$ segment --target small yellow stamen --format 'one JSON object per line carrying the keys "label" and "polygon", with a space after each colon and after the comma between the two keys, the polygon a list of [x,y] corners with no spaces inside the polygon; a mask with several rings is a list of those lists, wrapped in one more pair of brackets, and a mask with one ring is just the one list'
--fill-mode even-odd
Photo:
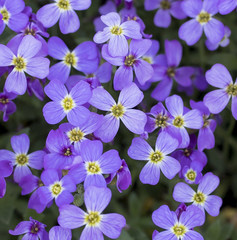
{"label": "small yellow stamen", "polygon": [[173,67],[169,67],[167,71],[167,75],[171,78],[173,78],[175,75],[175,68]]}
{"label": "small yellow stamen", "polygon": [[171,5],[169,1],[168,0],[165,0],[161,1],[160,5],[161,9],[166,10],[170,9],[171,7]]}
{"label": "small yellow stamen", "polygon": [[2,8],[0,11],[0,12],[2,16],[2,20],[6,23],[8,23],[8,22],[10,18],[10,14],[7,10],[6,8]]}
{"label": "small yellow stamen", "polygon": [[22,71],[26,70],[26,62],[24,58],[19,56],[18,57],[14,57],[12,63],[15,67],[14,66],[14,70],[21,72],[24,72]]}
{"label": "small yellow stamen", "polygon": [[187,231],[187,229],[184,225],[177,223],[179,224],[174,225],[172,228],[172,232],[179,238],[184,236]]}
{"label": "small yellow stamen", "polygon": [[179,116],[175,117],[175,119],[173,121],[173,125],[178,128],[181,128],[184,124],[184,119],[180,116]]}
{"label": "small yellow stamen", "polygon": [[91,174],[100,174],[101,172],[101,170],[99,164],[96,162],[86,162],[86,168],[88,173]]}
{"label": "small yellow stamen", "polygon": [[149,159],[150,157],[150,161],[155,164],[156,164],[162,161],[164,157],[162,153],[158,151],[151,153]]}
{"label": "small yellow stamen", "polygon": [[134,64],[135,60],[134,56],[130,55],[128,56],[126,56],[124,63],[126,66],[132,66]]}
{"label": "small yellow stamen", "polygon": [[76,128],[72,129],[72,130],[67,133],[69,134],[67,134],[71,142],[78,142],[82,140],[84,136],[84,134],[79,128]]}
{"label": "small yellow stamen", "polygon": [[31,28],[30,30],[30,28],[26,28],[24,32],[24,35],[30,35],[35,36],[36,35],[36,31],[35,30]]}
{"label": "small yellow stamen", "polygon": [[64,62],[67,66],[71,66],[75,67],[77,62],[77,58],[74,53],[67,53],[65,57],[64,58]]}
{"label": "small yellow stamen", "polygon": [[66,156],[71,156],[72,154],[71,150],[72,149],[69,148],[65,149],[64,154]]}
{"label": "small yellow stamen", "polygon": [[62,100],[61,105],[62,105],[65,112],[69,112],[71,110],[75,107],[75,104],[71,96],[67,95],[69,96],[67,96]]}
{"label": "small yellow stamen", "polygon": [[5,97],[1,97],[3,98],[0,98],[0,103],[5,104],[9,103],[9,99]]}
{"label": "small yellow stamen", "polygon": [[237,84],[232,84],[232,83],[228,85],[226,89],[226,91],[228,95],[236,97],[237,95]]}
{"label": "small yellow stamen", "polygon": [[64,11],[72,9],[71,8],[70,1],[68,0],[59,0],[57,4],[57,6],[58,6],[60,10],[64,10]]}
{"label": "small yellow stamen", "polygon": [[112,27],[110,31],[111,31],[112,34],[117,35],[121,35],[123,32],[122,28],[118,26],[113,26],[115,27]]}
{"label": "small yellow stamen", "polygon": [[196,172],[193,170],[192,169],[188,170],[188,171],[185,176],[186,176],[187,179],[193,182],[195,181],[196,177]]}
{"label": "small yellow stamen", "polygon": [[111,111],[114,117],[119,118],[121,118],[124,114],[125,110],[124,112],[124,106],[121,104],[116,104],[118,105],[114,105],[111,109]]}
{"label": "small yellow stamen", "polygon": [[17,165],[23,166],[27,164],[29,160],[28,156],[25,154],[20,154],[16,156],[16,161]]}
{"label": "small yellow stamen", "polygon": [[208,12],[202,11],[197,17],[197,21],[201,24],[205,24],[209,22],[211,20],[211,16]]}
{"label": "small yellow stamen", "polygon": [[54,196],[55,197],[57,197],[62,191],[63,190],[62,185],[60,182],[57,182],[53,184],[53,186],[52,184],[50,188],[52,193]]}
{"label": "small yellow stamen", "polygon": [[99,224],[101,220],[101,217],[99,212],[95,212],[91,211],[93,212],[89,212],[89,214],[86,214],[85,219],[85,223],[91,227],[93,227]]}
{"label": "small yellow stamen", "polygon": [[194,203],[202,205],[205,203],[206,197],[202,192],[197,192],[193,197],[193,199]]}
{"label": "small yellow stamen", "polygon": [[164,115],[160,114],[158,114],[155,121],[157,127],[162,127],[163,128],[167,126],[167,123],[168,117]]}

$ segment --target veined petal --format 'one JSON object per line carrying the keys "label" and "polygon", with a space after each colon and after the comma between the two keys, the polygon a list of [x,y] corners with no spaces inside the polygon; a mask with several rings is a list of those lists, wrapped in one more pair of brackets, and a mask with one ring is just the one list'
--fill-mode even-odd
{"label": "veined petal", "polygon": [[121,56],[126,56],[128,52],[128,43],[125,37],[126,36],[120,35],[112,35],[108,44],[108,49],[109,53],[112,57]]}
{"label": "veined petal", "polygon": [[120,26],[121,20],[120,16],[119,14],[114,12],[111,12],[105,15],[102,15],[101,18],[102,22],[108,26]]}
{"label": "veined petal", "polygon": [[220,42],[223,38],[225,34],[224,29],[224,24],[221,22],[213,18],[212,18],[208,23],[204,25],[204,31],[207,38],[211,43],[216,43]]}
{"label": "veined petal", "polygon": [[122,164],[122,162],[119,156],[118,151],[114,150],[110,150],[106,152],[98,159],[98,161],[100,165],[101,171],[102,169],[103,174],[110,174],[115,172],[118,171]]}
{"label": "veined petal", "polygon": [[104,239],[103,235],[101,231],[98,227],[94,227],[86,226],[82,232],[81,237],[80,235],[80,240],[96,239],[97,240],[104,240]]}
{"label": "veined petal", "polygon": [[170,40],[166,40],[165,43],[165,50],[168,66],[170,66],[175,67],[179,65],[182,58],[183,49],[182,46],[179,41],[175,40],[169,41]]}
{"label": "veined petal", "polygon": [[47,123],[52,124],[56,124],[60,122],[66,115],[66,114],[63,110],[62,106],[58,103],[53,102],[49,102],[44,106],[43,110],[43,114],[45,119]]}
{"label": "veined petal", "polygon": [[69,50],[65,43],[58,37],[53,36],[53,37],[50,38],[48,42],[48,54],[52,57],[59,60],[63,60],[65,56],[69,51]]}
{"label": "veined petal", "polygon": [[75,102],[77,104],[81,105],[87,103],[89,99],[90,99],[92,94],[91,91],[90,85],[86,82],[85,81],[81,81],[75,85],[70,92],[70,94]]}
{"label": "veined petal", "polygon": [[160,165],[160,168],[162,172],[166,177],[166,178],[170,179],[174,178],[175,175],[181,170],[181,166],[179,162],[177,161],[179,160],[173,159],[175,158],[169,156],[165,156],[165,157],[162,161]]}
{"label": "veined petal", "polygon": [[139,83],[142,85],[144,85],[147,81],[151,79],[154,74],[154,71],[152,65],[147,62],[141,59],[138,59],[133,66],[134,68],[135,74]]}
{"label": "veined petal", "polygon": [[0,44],[0,53],[1,51],[0,58],[0,63],[1,67],[8,66],[12,65],[12,61],[14,56],[13,52],[6,46],[2,44]]}
{"label": "veined petal", "polygon": [[86,141],[82,142],[81,147],[81,156],[84,162],[97,161],[101,156],[103,152],[103,143],[102,145],[101,141],[95,140],[97,141]]}
{"label": "veined petal", "polygon": [[175,117],[178,116],[183,115],[183,109],[184,107],[183,102],[181,97],[177,95],[174,95],[169,97],[165,99],[166,106],[168,110],[171,114],[171,115]]}
{"label": "veined petal", "polygon": [[149,161],[143,168],[140,173],[139,177],[141,182],[144,184],[156,185],[159,181],[160,177],[160,168],[158,164],[153,164],[153,163]]}
{"label": "veined petal", "polygon": [[13,136],[11,139],[11,145],[13,149],[16,154],[27,154],[29,149],[30,143],[30,141],[28,135],[24,134],[20,134],[22,135]]}
{"label": "veined petal", "polygon": [[49,240],[60,240],[62,239],[67,240],[71,240],[72,236],[71,230],[69,229],[63,228],[59,226],[54,226],[54,227],[50,229],[49,234]]}
{"label": "veined petal", "polygon": [[137,59],[141,57],[147,53],[147,52],[150,48],[152,44],[152,41],[149,39],[143,39],[139,40],[132,40],[130,43],[130,50],[131,54],[135,56]]}
{"label": "veined petal", "polygon": [[186,1],[182,2],[182,8],[185,13],[190,17],[194,18],[201,12],[203,5],[203,4],[202,0],[188,0],[190,1]]}
{"label": "veined petal", "polygon": [[214,217],[218,216],[220,212],[220,208],[223,202],[221,198],[218,196],[211,195],[209,196],[208,196],[205,202],[205,203],[204,207],[208,214]]}
{"label": "veined petal", "polygon": [[12,92],[18,95],[23,95],[26,91],[27,87],[27,83],[25,73],[23,72],[16,71],[13,69],[11,73],[8,76],[5,83],[5,86],[4,86],[7,92]]}
{"label": "veined petal", "polygon": [[184,126],[192,129],[200,129],[203,125],[203,118],[201,114],[198,110],[194,109],[195,110],[191,110],[187,112],[184,116]]}
{"label": "veined petal", "polygon": [[130,21],[123,22],[121,25],[121,27],[123,30],[124,35],[130,38],[135,39],[141,39],[142,37],[142,36],[140,32],[140,27],[139,23],[135,22],[137,21],[130,20]]}
{"label": "veined petal", "polygon": [[156,26],[164,28],[168,28],[170,26],[171,22],[171,18],[170,11],[168,10],[159,9],[156,13],[154,18],[154,22]]}
{"label": "veined petal", "polygon": [[133,79],[133,70],[131,66],[126,66],[122,65],[124,66],[120,66],[115,73],[114,78],[114,83],[113,81],[114,89],[117,90],[121,90],[126,87],[127,87],[132,83]]}
{"label": "veined petal", "polygon": [[65,83],[67,80],[70,74],[71,68],[72,67],[67,65],[62,61],[61,61],[50,67],[48,76],[47,77],[48,79],[52,81],[55,80],[62,82],[60,83]]}
{"label": "veined petal", "polygon": [[69,11],[64,11],[62,12],[60,17],[59,22],[60,29],[63,34],[73,33],[77,31],[78,30],[80,26],[80,22],[78,17],[75,11],[71,10],[67,10]]}
{"label": "veined petal", "polygon": [[198,191],[199,191],[207,195],[211,194],[218,186],[220,182],[219,178],[215,175],[213,173],[209,172],[210,173],[206,173],[203,177],[198,187]]}
{"label": "veined petal", "polygon": [[73,9],[76,10],[85,10],[89,8],[91,4],[91,0],[85,0],[81,1],[75,0],[70,0],[70,3]]}
{"label": "veined petal", "polygon": [[175,201],[187,203],[192,202],[192,199],[195,193],[195,191],[188,185],[184,183],[180,183],[182,182],[178,183],[177,183],[175,187],[174,186],[173,197]]}
{"label": "veined petal", "polygon": [[51,99],[56,102],[61,102],[68,93],[67,89],[63,83],[62,83],[58,80],[52,80],[54,81],[50,81],[50,82],[44,89],[45,92],[47,96]]}

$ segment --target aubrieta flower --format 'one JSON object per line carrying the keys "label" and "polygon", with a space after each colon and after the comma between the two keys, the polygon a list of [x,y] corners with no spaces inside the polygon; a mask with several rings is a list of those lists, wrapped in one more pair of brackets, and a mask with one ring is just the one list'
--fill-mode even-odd
{"label": "aubrieta flower", "polygon": [[8,76],[5,83],[5,89],[6,91],[15,93],[19,95],[23,95],[27,88],[27,82],[25,72],[31,76],[36,77],[42,79],[48,75],[49,71],[49,63],[50,63],[48,59],[43,57],[36,57],[36,55],[40,50],[42,46],[41,42],[35,39],[33,36],[28,35],[23,38],[15,55],[7,46],[0,44],[0,49],[1,53],[0,58],[0,66],[12,66],[14,67]]}
{"label": "aubrieta flower", "polygon": [[200,181],[202,177],[202,175],[201,171],[202,171],[204,166],[203,165],[200,160],[195,160],[191,162],[190,165],[185,165],[182,169],[182,174],[185,180],[188,184],[198,184]]}
{"label": "aubrieta flower", "polygon": [[72,67],[79,71],[89,74],[94,72],[97,68],[99,59],[98,58],[98,53],[97,49],[96,44],[90,41],[83,42],[79,45],[72,51],[70,51],[64,42],[60,38],[56,37],[51,37],[48,42],[48,54],[52,57],[61,61],[52,66],[49,71],[48,80],[52,80],[56,79],[62,81],[60,82],[65,83],[69,76]]}
{"label": "aubrieta flower", "polygon": [[47,4],[38,10],[37,15],[36,13],[37,20],[41,22],[44,26],[44,27],[49,28],[55,25],[58,21],[59,19],[59,26],[62,33],[65,34],[76,32],[79,28],[80,26],[80,22],[78,17],[75,11],[73,10],[85,10],[89,8],[91,4],[91,0],[82,0],[84,1],[78,0],[52,0],[55,2],[53,3]]}
{"label": "aubrieta flower", "polygon": [[119,129],[120,123],[120,119],[128,129],[132,132],[136,134],[141,134],[144,132],[144,128],[147,120],[146,114],[142,111],[135,109],[131,109],[139,104],[142,100],[144,96],[135,83],[131,83],[128,87],[123,88],[119,96],[117,104],[112,97],[106,90],[101,87],[99,87],[93,90],[92,98],[90,99],[89,103],[93,106],[101,110],[110,112],[105,116],[99,129],[96,130],[94,134],[95,136],[100,138],[104,142],[109,142],[113,140],[117,133]]}
{"label": "aubrieta flower", "polygon": [[217,114],[221,112],[227,105],[230,99],[232,98],[232,103],[231,110],[234,118],[237,119],[237,82],[233,83],[232,77],[231,76],[229,72],[225,66],[221,64],[215,64],[211,69],[206,72],[206,79],[209,84],[220,89],[212,91],[206,94],[203,101],[206,106],[207,106],[211,113]]}
{"label": "aubrieta flower", "polygon": [[232,12],[235,8],[236,10],[237,4],[236,0],[220,0],[218,5],[219,13],[223,15],[230,14],[228,13]]}
{"label": "aubrieta flower", "polygon": [[160,228],[166,229],[166,231],[161,232],[155,235],[154,240],[191,240],[204,240],[204,238],[197,232],[193,230],[193,228],[199,226],[203,225],[205,221],[205,217],[203,213],[199,208],[195,206],[191,206],[187,207],[186,211],[183,211],[178,218],[175,212],[171,211],[167,205],[164,205],[159,208],[153,212],[152,217],[153,222]]}
{"label": "aubrieta flower", "polygon": [[202,127],[199,131],[197,142],[198,149],[199,151],[203,151],[205,149],[212,149],[215,145],[215,140],[214,133],[216,126],[216,122],[214,119],[210,119],[210,113],[209,109],[205,106],[203,102],[196,102],[192,100],[190,100],[190,106],[194,109],[196,109],[200,111],[203,117],[204,122]]}
{"label": "aubrieta flower", "polygon": [[104,153],[103,152],[103,144],[99,141],[85,141],[81,143],[81,151],[80,155],[83,162],[78,165],[78,169],[75,174],[77,174],[77,182],[80,183],[84,181],[84,187],[85,189],[90,186],[105,187],[107,186],[105,179],[103,174],[110,174],[118,171],[122,163],[117,150],[110,150]]}
{"label": "aubrieta flower", "polygon": [[140,25],[136,22],[132,20],[124,22],[121,25],[121,18],[119,14],[114,12],[112,12],[105,15],[101,16],[101,20],[106,24],[106,26],[103,31],[100,31],[96,33],[93,39],[96,43],[100,44],[108,41],[109,39],[108,46],[108,50],[109,54],[113,57],[118,56],[126,56],[128,52],[128,43],[126,37],[133,39],[141,39],[142,37],[141,33],[140,32]]}
{"label": "aubrieta flower", "polygon": [[157,13],[155,15],[154,20],[154,24],[159,27],[166,28],[167,28],[170,26],[171,22],[171,16],[172,16],[177,19],[183,19],[187,16],[186,15],[182,9],[181,6],[182,1],[166,0],[145,0],[145,10],[150,11],[157,9],[158,9]]}
{"label": "aubrieta flower", "polygon": [[219,215],[219,211],[222,204],[222,200],[219,196],[211,195],[210,194],[218,187],[219,183],[220,182],[218,177],[213,174],[214,173],[209,172],[204,175],[199,184],[196,192],[188,185],[184,183],[181,182],[176,184],[174,188],[173,195],[174,200],[178,202],[191,203],[193,203],[193,205],[197,206],[204,211],[205,210],[207,211],[209,215],[213,216],[217,216]]}
{"label": "aubrieta flower", "polygon": [[65,205],[59,208],[60,214],[58,220],[59,225],[64,228],[73,229],[86,225],[80,237],[80,240],[85,240],[83,239],[92,240],[97,239],[104,240],[103,234],[110,238],[116,239],[120,236],[122,228],[124,228],[126,224],[126,220],[122,215],[115,213],[102,214],[103,210],[106,208],[110,201],[112,196],[110,189],[106,188],[99,188],[92,186],[85,190],[84,197],[84,201],[88,212],[85,212],[81,209],[73,205]]}
{"label": "aubrieta flower", "polygon": [[4,197],[4,196],[6,192],[6,184],[5,177],[7,177],[11,175],[13,170],[13,167],[10,161],[6,160],[2,160],[1,162],[0,160],[0,198]]}
{"label": "aubrieta flower", "polygon": [[49,234],[49,240],[71,240],[72,238],[71,230],[70,229],[66,229],[59,226],[54,226],[54,227],[50,229]]}
{"label": "aubrieta flower", "polygon": [[6,25],[12,30],[16,32],[18,32],[24,28],[27,24],[29,19],[27,15],[21,12],[24,10],[25,6],[25,4],[23,0],[2,0],[0,3],[0,14],[2,17],[2,21],[0,21],[0,36],[4,30]]}
{"label": "aubrieta flower", "polygon": [[171,153],[178,147],[178,140],[172,137],[166,132],[161,132],[157,138],[155,148],[155,152],[151,147],[145,140],[139,137],[133,139],[132,143],[128,150],[128,154],[132,159],[139,160],[144,160],[148,161],[147,163],[140,173],[140,179],[142,183],[146,184],[155,185],[159,182],[160,176],[160,170],[168,179],[172,179],[179,172],[181,168],[180,164],[177,160],[167,155]]}
{"label": "aubrieta flower", "polygon": [[113,65],[119,66],[114,76],[114,90],[120,90],[130,85],[133,80],[133,69],[137,79],[140,84],[143,85],[153,77],[154,71],[150,63],[142,59],[142,56],[148,51],[152,44],[151,40],[147,39],[143,39],[141,40],[131,40],[129,47],[129,51],[127,55],[122,57],[112,57],[109,52],[109,48],[107,44],[103,46],[102,51],[102,55],[104,59]]}
{"label": "aubrieta flower", "polygon": [[212,51],[216,50],[219,46],[224,47],[228,46],[230,42],[229,38],[231,34],[231,31],[229,27],[227,26],[225,26],[224,31],[225,29],[225,34],[223,38],[222,38],[220,42],[216,43],[212,43],[207,39],[205,42],[205,44],[208,49],[208,50]]}
{"label": "aubrieta flower", "polygon": [[20,134],[22,135],[14,136],[11,139],[11,145],[14,152],[13,152],[6,150],[0,150],[0,161],[5,160],[10,160],[13,166],[16,166],[14,172],[14,179],[17,183],[25,176],[31,174],[30,168],[29,167],[40,170],[43,166],[43,160],[45,153],[44,151],[36,151],[30,154],[28,154],[30,143],[29,137],[25,134]]}
{"label": "aubrieta flower", "polygon": [[170,40],[165,40],[165,55],[158,55],[157,60],[157,69],[155,73],[157,80],[162,80],[154,90],[151,95],[154,98],[159,101],[163,101],[167,97],[168,97],[171,91],[173,83],[173,79],[174,80],[179,84],[183,86],[190,86],[192,82],[191,81],[191,77],[194,73],[194,69],[191,67],[178,67],[180,63],[182,58],[183,50],[182,46],[179,41],[175,40],[169,41]]}
{"label": "aubrieta flower", "polygon": [[67,116],[68,121],[75,126],[85,123],[88,119],[90,112],[87,108],[82,105],[88,102],[91,97],[91,92],[90,85],[82,80],[74,86],[69,93],[65,85],[61,81],[57,80],[53,80],[44,88],[46,95],[54,101],[49,102],[44,106],[43,110],[43,114],[45,119],[47,123],[52,124],[57,124]]}
{"label": "aubrieta flower", "polygon": [[4,112],[3,113],[3,120],[4,122],[8,121],[10,115],[12,115],[16,110],[16,106],[14,102],[12,100],[16,98],[17,96],[17,95],[13,93],[9,93],[4,90],[4,92],[0,93],[0,111]]}
{"label": "aubrieta flower", "polygon": [[108,179],[107,177],[106,180],[107,184],[111,183],[112,182],[115,177],[116,179],[116,184],[117,188],[120,193],[128,188],[132,183],[132,178],[131,173],[129,169],[127,164],[123,158],[122,160],[122,164],[119,169],[115,172],[109,175]]}
{"label": "aubrieta flower", "polygon": [[74,199],[72,194],[71,193],[76,191],[76,186],[74,182],[71,178],[70,176],[65,176],[61,178],[60,178],[58,173],[56,170],[50,169],[44,171],[41,176],[41,179],[44,185],[38,189],[38,196],[42,204],[46,205],[50,203],[54,198],[56,203],[58,207],[62,206],[66,204],[70,204],[73,200]]}
{"label": "aubrieta flower", "polygon": [[185,110],[184,108],[183,101],[181,97],[177,95],[174,95],[169,97],[165,99],[166,106],[168,110],[172,117],[169,120],[172,125],[173,134],[177,139],[181,138],[181,142],[179,146],[180,148],[184,148],[188,146],[190,141],[190,139],[187,131],[186,128],[196,129],[200,129],[203,125],[203,118],[201,114],[198,110],[194,109],[195,110]]}
{"label": "aubrieta flower", "polygon": [[218,0],[212,0],[214,1],[206,0],[186,0],[182,2],[182,8],[185,13],[192,19],[182,25],[179,30],[179,38],[186,41],[187,45],[193,45],[198,42],[202,35],[203,30],[208,40],[212,43],[217,43],[221,41],[224,36],[224,27],[223,23],[216,19],[212,17],[218,13]]}
{"label": "aubrieta flower", "polygon": [[15,228],[14,230],[9,230],[9,233],[12,235],[24,235],[22,239],[25,240],[48,240],[48,234],[45,229],[46,225],[45,225],[38,221],[30,217],[29,221],[23,221],[18,224]]}

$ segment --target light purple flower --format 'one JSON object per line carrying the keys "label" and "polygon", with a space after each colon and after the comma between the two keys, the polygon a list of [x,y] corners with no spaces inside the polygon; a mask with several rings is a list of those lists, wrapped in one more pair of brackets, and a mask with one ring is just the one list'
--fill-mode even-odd
{"label": "light purple flower", "polygon": [[184,177],[185,181],[189,184],[198,184],[200,181],[202,177],[202,173],[201,172],[203,169],[203,165],[198,159],[197,161],[193,161],[189,164],[191,165],[185,165],[182,170],[182,174]]}
{"label": "light purple flower", "polygon": [[38,21],[39,21],[45,26],[43,27],[49,28],[55,25],[58,21],[59,19],[59,26],[62,33],[65,34],[76,32],[79,28],[80,26],[80,22],[78,17],[75,11],[73,10],[85,10],[89,8],[91,4],[91,0],[85,0],[81,1],[75,0],[54,0],[54,3],[47,4],[43,6],[43,7],[39,9],[36,15]]}
{"label": "light purple flower", "polygon": [[102,22],[106,24],[106,26],[103,31],[100,31],[96,33],[94,37],[94,41],[99,44],[106,42],[109,40],[108,46],[108,50],[109,54],[113,57],[118,56],[126,56],[128,52],[128,43],[126,37],[133,39],[141,39],[142,37],[141,33],[140,32],[140,25],[136,22],[131,20],[125,22],[121,24],[121,19],[118,13],[112,12],[102,16],[101,17]]}
{"label": "light purple flower", "polygon": [[14,67],[8,76],[5,83],[5,89],[6,91],[15,93],[19,95],[23,95],[27,88],[27,82],[25,72],[31,76],[36,77],[42,79],[48,75],[49,71],[49,59],[41,57],[36,57],[36,55],[40,50],[42,46],[41,42],[35,39],[33,36],[28,35],[23,38],[15,55],[7,46],[0,44],[0,49],[1,53],[0,58],[0,66],[12,66]]}
{"label": "light purple flower", "polygon": [[87,108],[82,105],[88,102],[91,97],[91,90],[89,84],[83,81],[81,81],[74,86],[69,92],[62,82],[58,80],[53,80],[44,88],[46,95],[54,101],[49,102],[44,106],[43,111],[44,116],[46,121],[50,124],[56,124],[63,120],[66,115],[68,120],[68,121],[75,126],[85,123],[88,119],[90,112]]}
{"label": "light purple flower", "polygon": [[229,72],[225,66],[221,64],[215,64],[211,69],[206,72],[206,78],[208,83],[213,86],[218,88],[220,89],[216,90],[210,92],[206,94],[203,101],[204,103],[208,108],[211,113],[217,114],[221,112],[227,105],[230,99],[232,98],[232,103],[231,110],[234,118],[237,119],[237,82],[233,83],[232,77],[231,76]]}
{"label": "light purple flower", "polygon": [[219,211],[222,204],[222,200],[219,196],[211,195],[210,194],[218,187],[219,183],[219,178],[212,173],[210,172],[204,175],[198,186],[197,191],[196,193],[191,187],[184,183],[177,183],[174,189],[173,193],[173,197],[175,201],[187,203],[193,203],[193,205],[197,206],[204,211],[205,210],[207,211],[209,215],[213,216],[217,216],[219,215]]}
{"label": "light purple flower", "polygon": [[29,167],[40,170],[43,166],[43,159],[45,155],[45,151],[36,151],[30,154],[28,154],[30,143],[29,137],[25,134],[20,134],[22,135],[14,136],[11,139],[11,145],[14,152],[13,152],[6,150],[0,150],[0,161],[5,160],[10,160],[13,166],[16,166],[14,172],[14,179],[18,184],[23,177],[28,175],[31,174],[30,168]]}
{"label": "light purple flower", "polygon": [[94,132],[95,136],[100,138],[104,142],[109,142],[113,140],[117,133],[119,129],[120,123],[120,119],[128,129],[132,132],[136,134],[141,134],[144,132],[144,128],[147,120],[146,114],[142,111],[135,109],[131,109],[139,104],[142,100],[144,96],[134,82],[130,86],[123,88],[119,96],[117,104],[112,97],[106,90],[101,87],[94,89],[92,97],[89,102],[90,104],[99,109],[105,111],[109,111],[109,114],[105,115],[101,127]]}
{"label": "light purple flower", "polygon": [[112,196],[111,191],[107,188],[99,188],[92,186],[85,190],[84,199],[87,210],[87,212],[85,212],[81,209],[73,205],[65,205],[59,208],[60,214],[58,218],[58,222],[60,226],[65,228],[72,229],[78,228],[82,226],[86,225],[80,237],[80,240],[93,240],[95,239],[100,240],[104,239],[103,234],[112,239],[116,239],[120,236],[122,228],[124,228],[126,224],[126,220],[122,215],[114,213],[102,214],[103,210],[106,208],[110,201]]}
{"label": "light purple flower", "polygon": [[167,155],[171,153],[178,147],[178,141],[165,132],[161,132],[158,136],[156,141],[155,152],[151,147],[144,139],[138,137],[133,139],[132,143],[128,150],[128,154],[132,159],[139,160],[144,160],[148,161],[144,168],[142,170],[140,174],[140,179],[142,183],[147,184],[155,185],[159,182],[160,176],[160,169],[168,179],[171,179],[179,172],[181,167],[178,161],[172,157]]}

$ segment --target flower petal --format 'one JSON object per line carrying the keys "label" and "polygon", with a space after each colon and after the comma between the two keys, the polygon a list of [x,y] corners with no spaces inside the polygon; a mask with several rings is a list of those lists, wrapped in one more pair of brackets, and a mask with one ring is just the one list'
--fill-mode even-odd
{"label": "flower petal", "polygon": [[180,183],[182,182],[178,183],[177,183],[174,188],[173,195],[174,200],[178,202],[182,202],[186,203],[188,202],[192,202],[192,199],[195,193],[195,191],[188,185],[184,183]]}
{"label": "flower petal", "polygon": [[162,172],[166,177],[166,178],[170,179],[174,178],[175,175],[181,170],[181,166],[179,162],[175,159],[173,157],[167,156],[163,159],[163,160],[160,165],[160,168]]}
{"label": "flower petal", "polygon": [[207,195],[211,194],[218,186],[220,182],[219,177],[218,177],[212,173],[210,172],[208,173],[206,173],[203,177],[198,187],[198,191],[199,191]]}
{"label": "flower petal", "polygon": [[16,71],[13,69],[11,73],[8,76],[6,80],[4,88],[5,88],[7,92],[10,92],[14,93],[18,95],[23,95],[26,91],[27,87],[27,83],[25,73],[23,72]]}
{"label": "flower petal", "polygon": [[118,171],[122,164],[122,162],[120,158],[117,150],[110,150],[106,152],[99,158],[99,160],[98,161],[100,165],[101,171],[102,169],[103,174],[110,174],[115,172]]}
{"label": "flower petal", "polygon": [[62,12],[60,17],[59,22],[60,29],[63,34],[67,34],[76,32],[78,30],[80,26],[80,22],[78,17],[75,11],[71,10],[67,10],[69,11],[64,11]]}
{"label": "flower petal", "polygon": [[221,198],[218,196],[211,195],[209,196],[208,196],[205,202],[204,209],[205,207],[205,209],[208,213],[210,215],[214,217],[218,216],[220,212],[220,208],[223,202]]}
{"label": "flower petal", "polygon": [[139,177],[141,182],[144,184],[156,185],[159,181],[160,177],[160,167],[156,164],[154,164],[150,162],[148,162],[143,168],[140,173]]}

